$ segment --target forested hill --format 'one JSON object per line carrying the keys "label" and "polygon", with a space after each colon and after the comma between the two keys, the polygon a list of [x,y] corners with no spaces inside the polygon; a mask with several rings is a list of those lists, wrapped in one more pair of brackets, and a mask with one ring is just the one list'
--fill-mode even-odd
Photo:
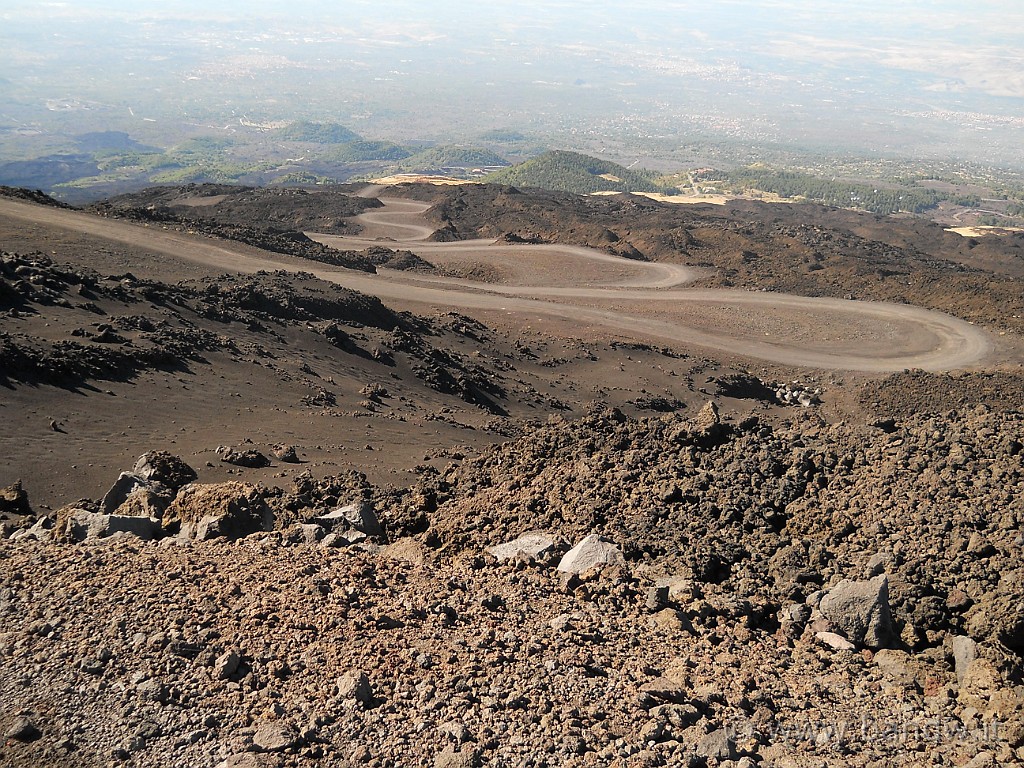
{"label": "forested hill", "polygon": [[402,169],[414,172],[427,172],[455,168],[481,168],[489,166],[507,166],[509,161],[489,150],[471,147],[461,147],[448,145],[430,148],[408,157],[401,162]]}
{"label": "forested hill", "polygon": [[360,140],[360,136],[346,127],[335,123],[322,123],[303,121],[297,121],[274,131],[275,138],[285,141],[305,142],[319,144],[342,144]]}
{"label": "forested hill", "polygon": [[583,194],[602,192],[661,192],[666,190],[655,181],[655,175],[648,172],[631,170],[615,163],[572,152],[558,150],[545,153],[524,163],[495,172],[485,177],[484,181],[523,187],[534,187]]}

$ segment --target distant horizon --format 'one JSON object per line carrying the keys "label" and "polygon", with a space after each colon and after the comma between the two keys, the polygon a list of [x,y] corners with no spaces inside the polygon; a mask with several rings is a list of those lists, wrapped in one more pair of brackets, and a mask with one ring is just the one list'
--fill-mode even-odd
{"label": "distant horizon", "polygon": [[375,138],[442,140],[500,127],[571,139],[583,135],[617,141],[706,140],[931,159],[961,159],[1019,168],[1019,140],[1024,124],[1024,73],[1018,36],[1024,25],[1024,8],[990,0],[967,7],[954,2],[850,3],[826,0],[811,8],[794,0],[730,0],[712,5],[693,2],[586,3],[581,0],[486,5],[448,0],[358,0],[339,6],[316,0],[217,3],[106,0],[37,3],[5,2],[0,13],[0,152],[9,155],[30,144],[20,138],[4,144],[2,131],[66,135],[72,125],[83,130],[127,130],[144,141],[155,139],[153,126],[222,125],[243,113],[262,120],[331,119]]}

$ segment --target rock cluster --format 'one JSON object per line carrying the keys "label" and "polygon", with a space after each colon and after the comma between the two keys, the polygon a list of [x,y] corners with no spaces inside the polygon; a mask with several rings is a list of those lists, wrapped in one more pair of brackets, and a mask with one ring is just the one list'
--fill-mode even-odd
{"label": "rock cluster", "polygon": [[804,385],[797,381],[781,385],[775,389],[775,396],[778,402],[784,405],[798,405],[802,407],[808,407],[820,404],[821,388]]}

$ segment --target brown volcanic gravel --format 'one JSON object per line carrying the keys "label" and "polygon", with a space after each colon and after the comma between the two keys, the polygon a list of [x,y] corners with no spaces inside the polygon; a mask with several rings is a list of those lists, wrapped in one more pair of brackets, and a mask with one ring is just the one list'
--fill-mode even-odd
{"label": "brown volcanic gravel", "polygon": [[[0,752],[3,765],[374,765],[378,766],[961,765],[980,754],[1007,765],[1024,758],[1021,724],[1022,534],[1022,415],[978,410],[873,427],[815,425],[811,417],[795,425],[727,424],[708,407],[695,418],[627,419],[613,411],[547,426],[423,481],[409,493],[369,488],[393,543],[337,549],[306,541],[295,526],[230,541],[105,539],[72,545],[26,539],[0,541],[0,727],[25,737],[25,720],[41,738],[9,738]],[[807,620],[821,588],[887,573],[897,649],[847,651],[820,613]],[[605,534],[626,552],[627,565],[567,577],[547,562],[497,561],[482,549],[539,526],[575,541],[590,531]],[[267,491],[268,503],[309,520],[324,510],[315,484],[296,495]],[[420,504],[430,527],[415,536],[401,536],[412,504]],[[977,659],[953,661],[967,635]]]}

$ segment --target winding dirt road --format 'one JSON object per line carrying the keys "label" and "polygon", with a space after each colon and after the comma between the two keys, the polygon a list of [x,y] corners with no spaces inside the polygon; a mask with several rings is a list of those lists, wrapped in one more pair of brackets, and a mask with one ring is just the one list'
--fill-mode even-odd
{"label": "winding dirt road", "polygon": [[[360,238],[310,235],[332,246],[355,250],[380,245],[410,250],[432,261],[454,264],[478,261],[504,264],[500,282],[484,282],[389,271],[374,275],[306,262],[226,242],[212,241],[176,232],[0,198],[0,215],[75,231],[219,269],[249,273],[261,270],[305,271],[332,282],[385,299],[427,304],[444,309],[499,311],[524,318],[548,317],[620,332],[628,336],[669,341],[802,367],[881,372],[915,368],[946,370],[977,365],[994,350],[990,335],[970,324],[941,313],[912,306],[732,290],[688,290],[680,287],[695,279],[697,272],[683,266],[632,261],[593,250],[571,246],[494,244],[489,241],[434,243],[426,240],[434,229],[421,217],[427,206],[414,201],[383,199],[384,208],[364,213],[360,218],[365,230]],[[529,285],[539,272],[544,284]]]}

